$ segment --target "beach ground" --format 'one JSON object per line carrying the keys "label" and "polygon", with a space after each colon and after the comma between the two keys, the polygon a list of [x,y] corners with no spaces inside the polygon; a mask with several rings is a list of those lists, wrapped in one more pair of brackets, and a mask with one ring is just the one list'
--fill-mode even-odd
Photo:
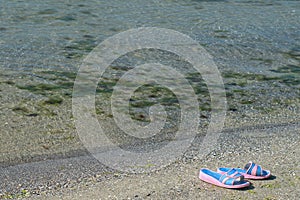
{"label": "beach ground", "polygon": [[[30,199],[202,199],[206,198],[215,199],[297,199],[300,192],[299,186],[300,182],[300,167],[299,150],[300,138],[299,136],[300,128],[299,124],[290,124],[281,126],[239,129],[229,131],[223,134],[220,139],[221,143],[213,152],[204,158],[185,161],[181,160],[172,164],[167,167],[155,172],[142,174],[128,174],[124,173],[110,172],[102,166],[91,157],[86,156],[18,165],[6,168],[6,177],[9,177],[11,182],[15,182],[29,180],[42,183],[41,178],[43,176],[52,179],[52,189],[36,194],[29,188],[23,190],[23,197],[27,197]],[[213,170],[220,166],[233,167],[241,167],[251,160],[260,164],[266,169],[271,170],[272,174],[271,178],[267,180],[251,181],[252,185],[249,188],[240,190],[233,190],[221,188],[202,182],[198,177],[199,168],[209,168]],[[77,184],[71,183],[74,179],[77,176]],[[65,184],[68,182],[62,182],[63,179],[70,182],[69,186]],[[67,176],[62,179],[58,176]],[[70,172],[64,174],[64,170]]]}

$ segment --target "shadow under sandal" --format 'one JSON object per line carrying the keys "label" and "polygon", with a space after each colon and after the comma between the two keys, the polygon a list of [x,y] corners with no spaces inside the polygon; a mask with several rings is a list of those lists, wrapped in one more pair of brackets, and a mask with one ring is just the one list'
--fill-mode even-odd
{"label": "shadow under sandal", "polygon": [[[257,179],[255,180],[262,179],[266,179],[270,177],[271,175],[270,171],[266,170],[263,170],[261,166],[254,163],[250,161],[249,163],[245,165],[244,169],[236,168],[234,168],[237,171],[244,176],[245,179]],[[219,173],[223,174],[228,172],[228,171],[232,169],[232,168],[218,168],[218,173]]]}
{"label": "shadow under sandal", "polygon": [[227,172],[223,174],[218,173],[205,168],[203,169],[201,169],[199,174],[199,178],[204,181],[220,187],[235,189],[248,187],[250,184],[250,182],[244,180],[244,176],[234,169],[232,169]]}

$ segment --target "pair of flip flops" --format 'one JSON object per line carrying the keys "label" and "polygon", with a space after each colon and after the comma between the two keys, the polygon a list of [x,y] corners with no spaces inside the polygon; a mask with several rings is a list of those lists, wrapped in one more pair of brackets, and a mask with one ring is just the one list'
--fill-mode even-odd
{"label": "pair of flip flops", "polygon": [[199,177],[202,180],[209,183],[222,187],[235,189],[247,187],[250,185],[250,182],[244,179],[253,179],[257,180],[262,179],[266,179],[270,177],[271,173],[267,170],[263,170],[262,167],[252,162],[248,162],[250,163],[246,164],[244,169],[238,168],[218,168],[217,172],[204,168],[200,170]]}

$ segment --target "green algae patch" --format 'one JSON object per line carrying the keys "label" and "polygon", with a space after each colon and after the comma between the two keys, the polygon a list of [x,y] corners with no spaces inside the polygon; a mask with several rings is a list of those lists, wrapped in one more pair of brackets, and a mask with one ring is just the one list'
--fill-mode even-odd
{"label": "green algae patch", "polygon": [[74,81],[69,81],[65,80],[67,81],[60,81],[53,83],[34,83],[22,85],[21,84],[17,84],[16,87],[22,90],[26,90],[30,92],[35,94],[46,95],[57,93],[66,94],[66,96],[71,96],[73,87],[74,85]]}
{"label": "green algae patch", "polygon": [[242,79],[251,80],[260,81],[264,81],[279,80],[280,78],[275,76],[275,77],[265,75],[261,74],[243,73],[239,73],[231,71],[225,71],[227,72],[223,72],[222,75],[223,78],[234,79]]}
{"label": "green algae patch", "polygon": [[29,113],[30,112],[29,109],[23,106],[16,106],[13,108],[11,109],[16,112]]}
{"label": "green algae patch", "polygon": [[290,51],[286,52],[283,52],[283,55],[288,58],[290,58],[296,60],[300,60],[300,47],[296,47],[292,48]]}
{"label": "green algae patch", "polygon": [[18,106],[14,106],[12,109],[12,111],[14,111],[16,113],[26,116],[30,117],[34,117],[39,115],[38,113],[34,112],[29,109],[24,105],[16,105]]}
{"label": "green algae patch", "polygon": [[92,50],[96,47],[96,41],[94,39],[88,38],[89,39],[79,40],[74,42],[70,45],[65,47],[65,49],[71,49],[87,51],[88,52]]}
{"label": "green algae patch", "polygon": [[281,76],[280,77],[280,81],[278,82],[285,84],[289,86],[296,86],[300,85],[300,77],[293,74],[289,74]]}
{"label": "green algae patch", "polygon": [[74,85],[74,82],[59,82],[58,85],[61,89],[72,89]]}
{"label": "green algae patch", "polygon": [[251,58],[251,60],[256,61],[263,62],[261,63],[268,64],[272,64],[273,62],[273,60],[272,59],[258,58]]}
{"label": "green algae patch", "polygon": [[95,110],[96,110],[96,114],[99,115],[105,114],[104,110],[102,108],[98,107],[96,107]]}
{"label": "green algae patch", "polygon": [[49,15],[57,13],[58,11],[54,9],[47,9],[40,11],[36,14],[41,15]]}
{"label": "green algae patch", "polygon": [[256,101],[250,100],[241,100],[240,103],[243,104],[252,104]]}
{"label": "green algae patch", "polygon": [[76,18],[74,16],[70,15],[67,15],[59,17],[55,18],[58,20],[65,21],[67,22],[76,20]]}
{"label": "green algae patch", "polygon": [[42,74],[55,75],[55,77],[62,78],[67,78],[75,80],[77,74],[76,72],[64,71],[41,71],[40,73]]}
{"label": "green algae patch", "polygon": [[113,88],[116,84],[116,82],[110,82],[100,81],[97,86],[96,91],[96,93],[111,93],[113,92]]}
{"label": "green algae patch", "polygon": [[210,103],[204,103],[199,105],[199,110],[202,111],[211,111],[212,109]]}
{"label": "green algae patch", "polygon": [[4,83],[10,85],[15,85],[15,82],[11,81],[12,80],[7,80],[2,83]]}
{"label": "green algae patch", "polygon": [[279,82],[284,84],[288,86],[296,86],[300,85],[300,66],[296,65],[286,65],[288,66],[283,66],[276,69],[270,70],[271,71],[275,73],[277,73],[284,74],[279,77],[278,78]]}
{"label": "green algae patch", "polygon": [[17,85],[18,88],[23,90],[27,90],[34,93],[39,94],[45,94],[45,91],[55,91],[59,89],[59,86],[52,84],[39,83],[37,84],[21,85]]}
{"label": "green algae patch", "polygon": [[283,66],[273,70],[269,70],[276,73],[293,73],[300,74],[300,66],[294,65],[286,65],[288,66]]}
{"label": "green algae patch", "polygon": [[131,100],[130,106],[133,107],[135,107],[140,108],[153,106],[155,103],[151,101],[145,101],[147,100],[141,101],[133,101]]}
{"label": "green algae patch", "polygon": [[130,102],[130,106],[133,107],[140,108],[149,107],[155,104],[159,104],[167,106],[175,105],[179,103],[175,95],[169,90],[163,87],[156,85],[144,85],[139,88],[135,91],[135,95],[131,97]]}

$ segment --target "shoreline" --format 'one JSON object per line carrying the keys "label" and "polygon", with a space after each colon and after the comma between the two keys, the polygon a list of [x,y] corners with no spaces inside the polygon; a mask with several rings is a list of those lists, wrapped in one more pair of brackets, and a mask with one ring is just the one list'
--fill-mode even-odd
{"label": "shoreline", "polygon": [[[0,168],[4,168],[3,169],[30,163],[37,163],[46,161],[70,159],[78,157],[92,157],[92,156],[89,151],[82,147],[82,149],[70,150],[72,151],[46,154],[38,155],[34,157],[32,155],[28,155],[28,157],[24,157],[21,159],[12,160],[1,162],[0,163]],[[269,124],[261,124],[253,126],[249,126],[230,128],[223,129],[221,135],[231,133],[237,132],[252,131],[256,131],[275,128],[280,128],[284,127],[297,126],[298,122],[285,122],[287,123]]]}

